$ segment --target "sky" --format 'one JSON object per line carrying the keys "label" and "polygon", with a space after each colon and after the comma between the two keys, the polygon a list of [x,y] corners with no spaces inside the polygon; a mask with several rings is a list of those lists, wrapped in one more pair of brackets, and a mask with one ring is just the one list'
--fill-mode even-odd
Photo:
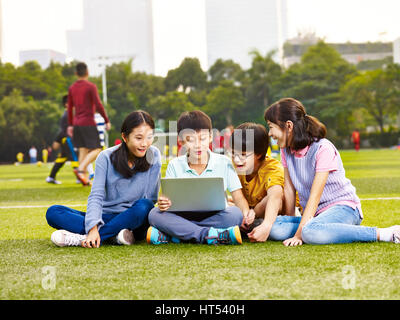
{"label": "sky", "polygon": [[[400,36],[400,20],[398,16],[400,9],[400,0],[288,0],[288,25],[289,37],[294,37],[299,32],[315,32],[317,36],[324,38],[329,42],[339,42],[392,41]],[[19,65],[19,51],[35,49],[51,49],[65,53],[67,51],[66,44],[66,30],[80,29],[83,23],[82,0],[2,0],[3,46],[3,62],[10,62]],[[153,0],[153,13],[158,22],[155,26],[158,31],[157,36],[162,40],[165,34],[177,33],[180,27],[174,22],[182,10],[187,10],[187,21],[197,21],[198,30],[188,36],[193,39],[205,37],[204,24],[200,16],[202,0]],[[201,41],[191,41],[190,45],[177,43],[168,43],[169,55],[179,63],[183,56],[193,56],[195,52],[199,57],[205,57],[206,49],[200,46]],[[250,4],[252,0],[243,0]]]}

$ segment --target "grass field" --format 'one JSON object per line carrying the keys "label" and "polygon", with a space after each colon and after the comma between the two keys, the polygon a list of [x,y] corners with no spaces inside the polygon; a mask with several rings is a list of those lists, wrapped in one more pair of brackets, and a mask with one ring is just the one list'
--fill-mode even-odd
{"label": "grass field", "polygon": [[[154,246],[141,242],[131,246],[117,246],[105,245],[92,250],[75,247],[71,248],[58,248],[51,243],[50,236],[54,230],[47,225],[45,218],[46,208],[53,204],[74,205],[76,209],[84,210],[89,189],[76,184],[69,166],[63,168],[58,177],[64,183],[59,186],[46,184],[44,180],[50,169],[50,164],[39,167],[32,165],[10,166],[0,166],[0,299],[257,299],[400,299],[400,245],[388,243],[362,243],[316,246],[284,247],[279,241],[254,244],[245,241],[241,246],[214,246],[187,244],[170,244],[162,246]],[[383,150],[341,151],[348,179],[352,180],[362,201],[364,216],[363,225],[384,227],[400,223],[400,150]]]}

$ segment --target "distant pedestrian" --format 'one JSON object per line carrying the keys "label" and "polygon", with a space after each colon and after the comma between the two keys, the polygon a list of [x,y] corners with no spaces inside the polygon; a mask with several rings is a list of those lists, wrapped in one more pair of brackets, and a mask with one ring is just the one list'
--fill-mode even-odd
{"label": "distant pedestrian", "polygon": [[355,129],[352,134],[352,141],[354,145],[355,150],[358,151],[359,151],[360,147],[360,134],[358,129]]}
{"label": "distant pedestrian", "polygon": [[103,118],[105,122],[105,129],[110,131],[111,125],[106,112],[100,100],[96,85],[88,80],[89,75],[87,65],[82,62],[77,64],[76,69],[76,73],[78,80],[70,86],[68,94],[68,125],[67,132],[69,136],[73,137],[74,146],[79,149],[79,166],[74,172],[83,185],[91,185],[86,173],[86,169],[90,163],[94,161],[102,149],[95,120],[95,112],[97,111]]}
{"label": "distant pedestrian", "polygon": [[17,159],[17,161],[19,164],[23,163],[24,155],[22,152],[19,152],[16,157]]}
{"label": "distant pedestrian", "polygon": [[71,161],[72,168],[74,169],[78,167],[78,158],[75,152],[73,144],[71,138],[67,134],[68,121],[67,108],[67,103],[68,97],[66,94],[62,99],[62,103],[65,109],[64,113],[60,121],[60,128],[58,133],[53,144],[53,150],[60,150],[58,155],[51,170],[50,175],[46,178],[46,182],[54,184],[61,184],[61,181],[56,180],[56,176],[59,171],[64,165],[67,160]]}
{"label": "distant pedestrian", "polygon": [[46,149],[45,147],[42,151],[42,159],[43,163],[47,163],[48,159],[48,155],[49,155],[47,147]]}
{"label": "distant pedestrian", "polygon": [[225,150],[226,151],[230,149],[229,143],[232,133],[233,135],[234,127],[231,125],[227,125],[225,129],[222,130],[223,134],[223,146]]}
{"label": "distant pedestrian", "polygon": [[32,146],[29,151],[30,163],[36,163],[37,161],[37,149],[33,146]]}

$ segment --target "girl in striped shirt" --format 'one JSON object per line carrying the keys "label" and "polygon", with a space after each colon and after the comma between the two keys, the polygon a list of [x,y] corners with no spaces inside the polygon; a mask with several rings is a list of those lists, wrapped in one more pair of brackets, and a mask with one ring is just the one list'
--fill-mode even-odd
{"label": "girl in striped shirt", "polygon": [[[264,117],[269,127],[269,135],[278,141],[278,145],[281,149],[281,159],[284,170],[284,200],[288,216],[278,216],[271,230],[269,239],[283,241],[284,246],[297,246],[303,243],[320,244],[383,241],[400,243],[400,225],[384,228],[360,226],[363,217],[360,202],[355,189],[350,180],[345,177],[345,172],[339,152],[331,142],[325,138],[326,134],[326,127],[314,117],[307,115],[304,107],[301,102],[291,98],[285,98],[276,102],[266,109]],[[296,190],[298,192],[303,212],[302,217],[294,216]]]}

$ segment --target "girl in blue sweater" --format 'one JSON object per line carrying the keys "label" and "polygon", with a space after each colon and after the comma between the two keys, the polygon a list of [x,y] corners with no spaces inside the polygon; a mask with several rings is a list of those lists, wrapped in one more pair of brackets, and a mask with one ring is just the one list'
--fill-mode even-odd
{"label": "girl in blue sweater", "polygon": [[121,129],[122,143],[101,152],[96,160],[95,175],[91,192],[88,198],[86,213],[59,205],[52,206],[47,210],[46,217],[48,224],[52,227],[58,229],[51,236],[52,242],[58,246],[80,246],[88,248],[99,247],[102,242],[108,239],[112,239],[114,243],[128,245],[133,243],[135,238],[143,238],[148,226],[147,216],[158,196],[161,167],[161,156],[159,150],[152,145],[153,141],[154,121],[148,113],[143,111],[134,111],[127,116],[122,125]]}

